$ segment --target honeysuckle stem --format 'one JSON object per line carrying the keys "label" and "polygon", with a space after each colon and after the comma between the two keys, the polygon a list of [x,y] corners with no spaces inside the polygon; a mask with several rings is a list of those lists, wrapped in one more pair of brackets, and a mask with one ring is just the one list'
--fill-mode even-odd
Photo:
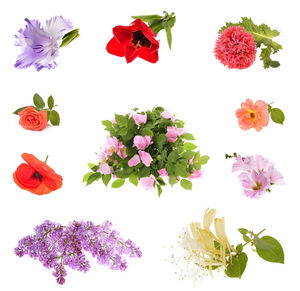
{"label": "honeysuckle stem", "polygon": [[249,241],[244,244],[243,243],[243,247],[247,245],[247,244],[251,242],[252,243],[256,237],[258,237],[261,233],[265,231],[265,229],[262,230],[257,234],[250,233],[253,235],[253,239]]}

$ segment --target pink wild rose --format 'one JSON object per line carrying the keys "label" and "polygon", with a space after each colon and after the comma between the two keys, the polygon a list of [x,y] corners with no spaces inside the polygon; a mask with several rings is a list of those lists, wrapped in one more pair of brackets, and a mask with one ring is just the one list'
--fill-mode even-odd
{"label": "pink wild rose", "polygon": [[137,154],[133,156],[128,162],[128,166],[131,167],[138,165],[140,162],[139,154],[138,156]]}
{"label": "pink wild rose", "polygon": [[152,142],[151,143],[152,138],[151,136],[147,136],[143,137],[144,136],[137,136],[139,135],[135,136],[133,141],[135,148],[136,146],[138,150],[143,150],[147,148]]}
{"label": "pink wild rose", "polygon": [[168,174],[165,168],[161,168],[163,169],[158,170],[158,172],[161,177],[168,176]]}
{"label": "pink wild rose", "polygon": [[140,157],[141,160],[146,167],[149,167],[153,159],[152,158],[150,154],[144,151],[138,151],[138,153]]}
{"label": "pink wild rose", "polygon": [[144,177],[140,179],[141,184],[144,188],[145,190],[149,190],[153,189],[153,185],[156,180],[154,176],[152,175],[148,176],[150,177]]}

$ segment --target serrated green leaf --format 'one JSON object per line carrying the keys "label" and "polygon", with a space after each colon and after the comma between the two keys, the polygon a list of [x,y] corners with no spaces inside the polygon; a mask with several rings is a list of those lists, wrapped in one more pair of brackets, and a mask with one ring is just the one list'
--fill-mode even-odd
{"label": "serrated green leaf", "polygon": [[60,123],[60,117],[57,111],[53,110],[50,111],[49,119],[52,125],[54,126],[58,126]]}
{"label": "serrated green leaf", "polygon": [[86,186],[89,185],[95,181],[99,180],[100,177],[101,179],[102,174],[99,172],[95,172],[97,173],[94,173],[88,177],[87,181]]}
{"label": "serrated green leaf", "polygon": [[192,159],[194,157],[195,153],[196,152],[191,151],[187,151],[185,152],[180,156],[188,160]]}
{"label": "serrated green leaf", "polygon": [[254,244],[256,248],[256,250],[259,256],[263,259],[267,261],[276,263],[280,263],[284,264],[284,252],[282,247],[280,243],[274,238],[270,236],[265,236],[260,238],[256,237],[254,240]]}
{"label": "serrated green leaf", "polygon": [[284,120],[285,120],[285,116],[283,112],[278,108],[272,108],[270,114],[272,120],[276,123],[283,124]]}
{"label": "serrated green leaf", "polygon": [[93,173],[94,172],[89,172],[85,174],[83,178],[82,182],[86,182],[88,179]]}
{"label": "serrated green leaf", "polygon": [[13,112],[13,114],[19,115],[17,114],[23,110],[29,106],[24,106],[26,107],[22,107]]}
{"label": "serrated green leaf", "polygon": [[102,176],[102,182],[103,182],[106,187],[111,179],[112,175],[110,174],[106,174]]}
{"label": "serrated green leaf", "polygon": [[192,190],[192,182],[186,179],[182,179],[180,182],[181,187],[187,190]]}
{"label": "serrated green leaf", "polygon": [[243,235],[249,234],[248,233],[249,231],[247,229],[243,228],[239,228],[238,231]]}
{"label": "serrated green leaf", "polygon": [[62,43],[61,42],[60,48],[66,46],[74,40],[80,36],[79,31],[79,29],[74,29],[63,36]]}
{"label": "serrated green leaf", "polygon": [[251,240],[251,238],[249,236],[245,235],[243,235],[243,238],[245,242],[250,242]]}
{"label": "serrated green leaf", "polygon": [[129,178],[129,182],[135,185],[136,186],[138,186],[139,180],[137,175],[133,173],[131,174],[130,174]]}
{"label": "serrated green leaf", "polygon": [[118,179],[114,181],[111,186],[113,188],[119,188],[124,185],[125,181],[124,179]]}
{"label": "serrated green leaf", "polygon": [[187,178],[190,175],[187,172],[187,164],[182,163],[178,163],[178,161],[175,165],[175,176],[179,176]]}
{"label": "serrated green leaf", "polygon": [[162,187],[158,184],[156,184],[156,185],[158,192],[158,196],[160,197],[162,193]]}
{"label": "serrated green leaf", "polygon": [[49,96],[47,102],[49,110],[50,108],[51,110],[54,106],[54,98],[51,96],[53,95]]}
{"label": "serrated green leaf", "polygon": [[183,149],[187,151],[189,150],[193,150],[197,148],[197,146],[192,143],[188,142],[186,142],[185,144],[184,142]]}
{"label": "serrated green leaf", "polygon": [[39,109],[43,109],[45,107],[45,103],[43,99],[40,95],[36,93],[35,95],[34,93],[33,99],[34,105]]}
{"label": "serrated green leaf", "polygon": [[183,135],[182,134],[182,138],[186,139],[187,140],[195,140],[194,136],[192,134],[188,133],[187,133]]}
{"label": "serrated green leaf", "polygon": [[127,124],[127,118],[125,116],[121,115],[115,114],[115,120],[118,125],[122,126],[126,126]]}
{"label": "serrated green leaf", "polygon": [[242,275],[247,265],[248,258],[246,254],[247,253],[242,252],[232,257],[231,261],[229,261],[226,268],[225,273],[228,277],[237,278],[241,278]]}
{"label": "serrated green leaf", "polygon": [[237,252],[240,253],[243,251],[243,244],[238,244],[236,247]]}

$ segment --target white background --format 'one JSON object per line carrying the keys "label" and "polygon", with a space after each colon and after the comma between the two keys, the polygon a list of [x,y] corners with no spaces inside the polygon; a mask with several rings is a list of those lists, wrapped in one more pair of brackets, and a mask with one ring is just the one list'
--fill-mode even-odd
{"label": "white background", "polygon": [[[0,14],[1,40],[0,52],[1,98],[1,150],[0,154],[1,184],[1,290],[164,290],[195,290],[191,281],[179,281],[175,275],[176,269],[168,260],[182,228],[191,222],[201,220],[206,207],[216,207],[219,217],[225,217],[227,234],[231,243],[236,245],[242,239],[236,228],[243,227],[257,232],[266,227],[266,233],[277,238],[285,249],[285,265],[264,262],[248,248],[249,261],[242,280],[225,278],[220,274],[215,279],[205,278],[197,285],[197,289],[251,290],[256,289],[280,290],[290,284],[295,285],[298,274],[299,254],[299,172],[299,58],[299,37],[297,1],[195,1],[60,1],[15,1],[11,0],[1,4]],[[186,127],[196,138],[202,154],[207,154],[212,158],[205,167],[203,177],[194,183],[193,191],[184,191],[178,184],[174,188],[166,187],[162,196],[158,199],[156,191],[146,191],[127,182],[122,189],[107,188],[100,182],[87,187],[81,183],[82,177],[88,170],[87,162],[96,162],[95,153],[103,143],[106,134],[100,120],[112,118],[114,113],[124,114],[134,107],[146,110],[159,105],[164,106],[186,122]],[[65,286],[58,286],[52,274],[42,264],[27,257],[19,258],[14,255],[14,248],[22,237],[32,233],[34,226],[47,219],[65,224],[75,219],[91,220],[98,224],[109,218],[125,238],[130,238],[140,246],[144,256],[140,259],[129,259],[129,268],[122,273],[99,266],[94,258],[90,258],[91,270],[85,274],[68,269]],[[213,51],[218,29],[227,21],[238,21],[241,16],[250,16],[257,25],[263,22],[282,32],[278,40],[285,48],[274,58],[282,63],[279,68],[264,70],[259,59],[248,70],[228,70],[215,59]],[[44,20],[59,14],[71,20],[81,33],[81,37],[60,51],[59,67],[54,70],[45,69],[38,73],[32,68],[17,71],[13,66],[20,51],[14,44],[14,34],[25,25],[24,18]],[[173,30],[173,50],[169,51],[163,30],[159,35],[161,42],[159,63],[151,64],[139,59],[127,65],[125,59],[109,55],[105,48],[112,35],[112,28],[117,25],[129,25],[131,15],[160,13],[164,10],[177,13],[177,21]],[[235,173],[231,173],[232,160],[224,160],[224,154],[236,151],[242,155],[261,154],[273,161],[285,177],[286,185],[273,187],[272,192],[255,201],[242,195],[242,188]],[[21,161],[22,152],[32,153],[42,160],[49,154],[48,164],[65,179],[62,189],[48,195],[37,196],[16,187],[11,176]],[[32,97],[35,92],[46,98],[52,93],[61,117],[61,126],[38,132],[26,131],[18,125],[18,117],[12,114],[15,109],[32,103]],[[279,107],[285,112],[286,120],[283,126],[271,122],[259,133],[253,130],[244,132],[239,128],[234,112],[246,98],[262,99]]]}

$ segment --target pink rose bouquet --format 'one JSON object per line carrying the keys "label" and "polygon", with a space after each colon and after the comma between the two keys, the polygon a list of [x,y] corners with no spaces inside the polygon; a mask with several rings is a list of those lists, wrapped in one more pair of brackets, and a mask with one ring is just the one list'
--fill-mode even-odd
{"label": "pink rose bouquet", "polygon": [[88,164],[91,170],[84,176],[83,181],[88,185],[100,179],[107,186],[112,178],[115,179],[111,186],[114,188],[120,188],[128,177],[130,182],[136,186],[140,182],[144,189],[149,190],[157,188],[159,196],[162,194],[162,186],[166,186],[167,180],[171,186],[179,182],[184,189],[192,189],[192,179],[200,178],[202,174],[201,166],[207,163],[209,156],[200,156],[200,152],[196,150],[197,146],[190,142],[194,137],[184,129],[184,122],[175,118],[175,115],[161,107],[156,107],[151,111],[139,112],[137,108],[125,115],[121,115],[115,114],[115,118],[111,121],[107,120],[101,122],[109,133],[109,135],[98,156],[99,162],[96,164]]}

